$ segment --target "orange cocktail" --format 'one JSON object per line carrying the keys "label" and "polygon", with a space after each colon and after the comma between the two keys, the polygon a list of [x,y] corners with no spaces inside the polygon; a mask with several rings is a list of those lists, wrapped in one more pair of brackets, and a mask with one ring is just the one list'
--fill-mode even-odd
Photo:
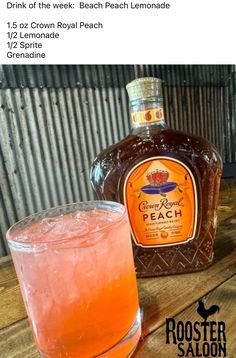
{"label": "orange cocktail", "polygon": [[128,222],[126,212],[122,205],[110,202],[95,201],[69,205],[47,210],[27,218],[14,225],[7,233],[7,237],[37,347],[41,357],[50,358],[75,358],[110,357],[125,358],[133,351],[140,337],[140,322],[137,289],[131,244]]}

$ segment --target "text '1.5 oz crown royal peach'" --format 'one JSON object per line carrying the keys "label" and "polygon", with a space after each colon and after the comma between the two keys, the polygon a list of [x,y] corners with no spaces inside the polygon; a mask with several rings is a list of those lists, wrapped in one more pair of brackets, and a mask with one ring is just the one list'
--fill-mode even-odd
{"label": "text '1.5 oz crown royal peach'", "polygon": [[213,261],[213,248],[216,226],[216,213],[222,167],[221,159],[215,148],[206,140],[200,137],[168,128],[164,115],[161,79],[148,77],[135,80],[127,85],[130,102],[130,110],[132,125],[132,131],[126,138],[99,154],[92,165],[91,176],[92,185],[99,198],[124,203],[127,209],[130,222],[137,276],[144,277],[189,272],[205,269]]}

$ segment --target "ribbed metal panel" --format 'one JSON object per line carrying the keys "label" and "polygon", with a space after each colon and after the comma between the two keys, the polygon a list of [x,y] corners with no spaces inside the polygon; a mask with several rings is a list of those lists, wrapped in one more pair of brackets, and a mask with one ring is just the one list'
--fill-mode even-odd
{"label": "ribbed metal panel", "polygon": [[223,124],[225,120],[229,120],[229,109],[225,105],[225,91],[227,95],[227,89],[218,87],[165,87],[164,90],[166,116],[169,120],[170,127],[180,130],[183,130],[206,138],[217,147],[222,156],[224,161],[226,161],[226,155],[224,148]]}
{"label": "ribbed metal panel", "polygon": [[[49,89],[12,89],[0,90],[1,105],[0,126],[0,173],[1,177],[0,186],[0,197],[1,201],[0,224],[3,237],[7,228],[16,221],[32,213],[52,206],[80,200],[88,200],[94,198],[89,181],[89,171],[91,162],[100,151],[126,135],[129,131],[129,121],[127,109],[127,98],[124,88],[106,89]],[[7,252],[2,243],[1,248],[1,255]]]}
{"label": "ribbed metal panel", "polygon": [[55,65],[41,65],[35,66],[25,65],[19,66],[21,65],[0,65],[0,88],[23,88],[27,87],[32,88],[93,88],[107,88],[115,86],[119,86],[123,87],[127,83],[134,77],[135,67],[130,65],[125,66],[121,65],[114,66],[108,65],[93,66],[85,65],[76,66],[76,65],[59,66]]}
{"label": "ribbed metal panel", "polygon": [[231,77],[231,73],[235,67],[231,65],[134,65],[79,65],[69,65],[65,66],[49,65],[40,65],[36,66],[24,65],[0,65],[0,88],[59,88],[97,88],[123,87],[132,79],[144,76],[153,76],[160,77],[163,81],[165,85],[172,86],[228,86],[228,82]]}
{"label": "ribbed metal panel", "polygon": [[[188,131],[208,138],[220,151],[225,162],[236,162],[235,128],[236,108],[236,86],[234,66],[132,66],[1,66],[0,118],[0,234],[3,238],[8,227],[16,221],[34,212],[53,206],[79,200],[88,200],[94,198],[89,181],[89,168],[94,157],[103,149],[121,139],[129,133],[130,127],[128,112],[128,100],[124,85],[135,77],[149,75],[158,76],[164,79],[164,88],[166,115],[171,127]],[[0,255],[6,254],[7,250],[4,239],[0,239]]]}

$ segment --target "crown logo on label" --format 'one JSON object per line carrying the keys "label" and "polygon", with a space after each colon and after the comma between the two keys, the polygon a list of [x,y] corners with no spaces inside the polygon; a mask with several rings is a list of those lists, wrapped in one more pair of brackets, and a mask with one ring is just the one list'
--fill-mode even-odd
{"label": "crown logo on label", "polygon": [[147,180],[149,181],[150,185],[159,186],[157,185],[165,184],[167,181],[169,177],[169,173],[167,171],[161,170],[155,169],[157,170],[148,173],[147,176]]}

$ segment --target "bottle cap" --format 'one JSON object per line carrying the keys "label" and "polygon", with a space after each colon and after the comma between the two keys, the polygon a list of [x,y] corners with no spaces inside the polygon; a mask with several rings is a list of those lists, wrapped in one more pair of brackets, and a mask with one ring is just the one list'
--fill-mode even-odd
{"label": "bottle cap", "polygon": [[127,85],[126,87],[130,101],[147,98],[150,97],[159,97],[159,99],[163,99],[162,88],[162,80],[158,78],[150,77],[143,77],[145,78],[141,78],[134,80],[128,84]]}

